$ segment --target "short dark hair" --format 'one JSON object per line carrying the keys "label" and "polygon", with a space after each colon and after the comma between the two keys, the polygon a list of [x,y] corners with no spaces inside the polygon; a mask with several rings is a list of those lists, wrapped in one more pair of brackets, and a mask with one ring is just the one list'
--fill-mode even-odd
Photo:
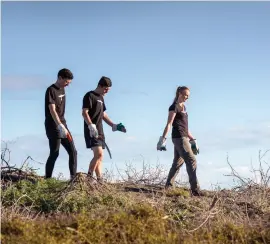
{"label": "short dark hair", "polygon": [[107,77],[103,76],[102,76],[99,81],[98,84],[99,86],[104,87],[111,87],[112,85],[111,79]]}
{"label": "short dark hair", "polygon": [[68,79],[72,80],[73,79],[73,75],[71,71],[68,69],[64,68],[60,70],[59,70],[58,74],[58,78],[59,76],[63,79]]}

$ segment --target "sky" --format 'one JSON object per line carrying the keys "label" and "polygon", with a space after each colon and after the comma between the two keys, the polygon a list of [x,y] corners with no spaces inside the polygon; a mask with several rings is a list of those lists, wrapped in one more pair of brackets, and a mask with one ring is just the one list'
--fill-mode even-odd
{"label": "sky", "polygon": [[[166,152],[156,151],[156,144],[165,127],[169,108],[174,98],[176,87],[184,85],[190,88],[190,98],[186,104],[189,116],[189,129],[196,139],[200,148],[200,153],[197,157],[198,165],[197,174],[201,187],[207,189],[218,186],[227,187],[233,185],[232,178],[225,175],[230,173],[227,160],[244,176],[251,175],[251,164],[256,167],[260,150],[265,151],[270,149],[270,95],[270,2],[141,2],[1,2],[1,17],[2,21],[1,34],[1,140],[8,143],[11,153],[11,162],[20,165],[28,155],[42,164],[32,162],[40,174],[44,176],[45,163],[50,152],[44,128],[44,97],[46,88],[56,81],[58,71],[63,68],[68,68],[73,72],[74,78],[70,86],[66,88],[67,103],[65,116],[69,128],[73,135],[78,153],[78,172],[87,172],[88,165],[92,157],[92,152],[86,149],[83,134],[83,119],[81,114],[82,100],[85,93],[96,88],[97,83],[101,76],[109,76],[112,81],[112,90],[104,97],[108,115],[116,123],[122,122],[127,127],[127,133],[113,132],[110,127],[104,124],[107,142],[112,152],[112,161],[105,150],[103,167],[115,173],[125,171],[127,163],[131,163],[139,172],[145,162],[155,168],[158,163],[168,172],[173,161],[173,146],[169,132]],[[61,173],[68,178],[68,156],[62,146],[53,174],[55,177]],[[184,165],[178,177],[179,180],[186,177],[186,170]],[[267,153],[265,160],[270,158]]]}

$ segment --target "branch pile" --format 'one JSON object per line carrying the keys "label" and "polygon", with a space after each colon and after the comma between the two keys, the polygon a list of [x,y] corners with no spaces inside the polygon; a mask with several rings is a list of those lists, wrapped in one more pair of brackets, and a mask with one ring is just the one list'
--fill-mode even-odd
{"label": "branch pile", "polygon": [[29,161],[33,161],[37,163],[40,163],[36,161],[30,156],[28,156],[24,161],[21,167],[17,167],[16,165],[11,165],[10,160],[10,150],[9,150],[6,145],[5,147],[1,149],[1,180],[2,186],[9,182],[17,182],[20,180],[28,180],[34,183],[35,182],[43,177],[37,175],[36,172],[37,169],[33,169],[35,168],[29,166]]}

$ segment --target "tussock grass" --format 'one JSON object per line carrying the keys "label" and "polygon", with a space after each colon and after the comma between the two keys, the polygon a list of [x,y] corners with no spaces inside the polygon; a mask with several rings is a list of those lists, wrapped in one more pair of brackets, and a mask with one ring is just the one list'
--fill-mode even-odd
{"label": "tussock grass", "polygon": [[197,197],[191,197],[188,188],[183,187],[167,190],[157,184],[159,178],[153,177],[147,181],[146,172],[142,173],[143,181],[137,176],[132,178],[129,173],[129,180],[114,184],[108,183],[101,185],[88,179],[83,173],[78,173],[75,179],[70,182],[58,179],[43,180],[39,178],[33,181],[25,179],[14,182],[2,182],[1,199],[1,243],[13,244],[17,243],[58,244],[115,243],[145,243],[149,244],[164,243],[209,243],[218,244],[241,243],[245,244],[270,243],[270,203],[269,174],[270,170],[264,171],[260,168],[261,179],[258,183],[251,180],[242,178],[232,170],[233,174],[240,182],[237,187],[230,190],[203,191],[203,196]]}
{"label": "tussock grass", "polygon": [[[139,191],[130,191],[136,187],[128,187],[110,184],[93,186],[89,184],[85,178],[79,174],[75,182],[66,182],[54,179],[46,180],[41,180],[35,183],[24,180],[11,184],[1,192],[2,202],[2,224],[1,237],[2,243],[81,243],[225,243],[270,243],[270,221],[269,200],[269,191],[265,192],[261,189],[246,188],[241,191],[224,191],[208,192],[208,196],[200,197],[190,197],[187,190],[182,188],[166,191],[148,186],[137,186]],[[250,197],[246,199],[246,194],[255,194],[257,199]]]}

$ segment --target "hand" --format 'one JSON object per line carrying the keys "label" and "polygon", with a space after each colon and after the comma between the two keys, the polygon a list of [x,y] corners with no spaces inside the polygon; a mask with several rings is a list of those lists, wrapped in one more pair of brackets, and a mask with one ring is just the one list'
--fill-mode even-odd
{"label": "hand", "polygon": [[58,129],[60,134],[60,138],[66,138],[68,133],[68,131],[62,123],[58,125],[57,128]]}
{"label": "hand", "polygon": [[161,135],[157,144],[157,150],[164,151],[166,151],[166,138],[165,138],[162,136]]}
{"label": "hand", "polygon": [[194,154],[195,155],[199,154],[199,148],[196,142],[196,139],[192,139],[191,141],[190,139],[191,148]]}
{"label": "hand", "polygon": [[90,124],[89,123],[88,128],[90,132],[90,137],[94,137],[97,138],[98,136],[98,132],[95,124]]}
{"label": "hand", "polygon": [[117,124],[113,124],[112,129],[112,131],[116,132],[114,131],[120,131],[126,133],[126,129],[124,125],[121,123]]}
{"label": "hand", "polygon": [[68,131],[67,136],[67,138],[69,141],[70,142],[74,141],[73,140],[73,139],[70,133]]}

